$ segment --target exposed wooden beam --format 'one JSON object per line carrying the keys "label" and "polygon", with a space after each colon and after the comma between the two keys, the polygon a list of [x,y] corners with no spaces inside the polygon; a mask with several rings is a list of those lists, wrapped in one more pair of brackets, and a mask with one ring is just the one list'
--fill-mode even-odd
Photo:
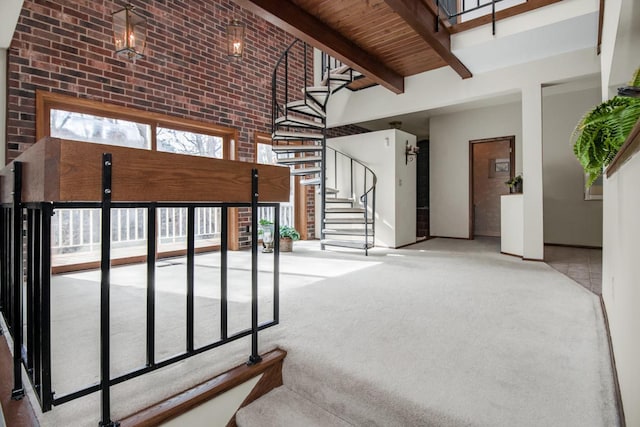
{"label": "exposed wooden beam", "polygon": [[462,78],[468,78],[473,77],[471,73],[463,63],[451,52],[450,43],[450,34],[442,25],[439,31],[436,31],[435,24],[437,18],[432,9],[426,6],[422,0],[385,0],[385,3],[389,6],[417,32],[447,64],[453,68]]}
{"label": "exposed wooden beam", "polygon": [[404,77],[389,68],[367,52],[336,31],[288,0],[233,0],[239,5],[317,48],[324,51],[388,89],[397,94],[404,93]]}

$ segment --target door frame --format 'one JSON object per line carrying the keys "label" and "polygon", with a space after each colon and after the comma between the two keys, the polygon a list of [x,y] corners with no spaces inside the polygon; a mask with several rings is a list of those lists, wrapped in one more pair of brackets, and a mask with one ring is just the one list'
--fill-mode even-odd
{"label": "door frame", "polygon": [[474,240],[474,227],[475,217],[473,201],[474,189],[473,148],[475,144],[508,141],[510,149],[510,178],[513,178],[515,174],[515,135],[506,136],[472,140],[469,141],[469,201],[468,205],[469,209],[469,221],[468,240]]}

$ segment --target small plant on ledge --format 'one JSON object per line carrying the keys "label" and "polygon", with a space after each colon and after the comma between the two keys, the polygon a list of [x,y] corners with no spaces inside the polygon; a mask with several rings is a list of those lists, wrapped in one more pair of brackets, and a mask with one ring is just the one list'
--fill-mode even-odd
{"label": "small plant on ledge", "polygon": [[513,194],[518,193],[522,193],[523,180],[522,175],[516,175],[504,183],[508,185],[510,192],[511,193]]}
{"label": "small plant on ledge", "polygon": [[292,250],[294,240],[299,240],[300,236],[299,232],[295,228],[286,225],[282,225],[279,229],[280,241],[280,252],[291,252]]}

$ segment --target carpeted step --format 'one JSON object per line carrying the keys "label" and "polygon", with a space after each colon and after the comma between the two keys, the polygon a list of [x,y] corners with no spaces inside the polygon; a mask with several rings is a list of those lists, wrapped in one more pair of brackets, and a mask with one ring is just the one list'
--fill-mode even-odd
{"label": "carpeted step", "polygon": [[238,427],[288,427],[293,426],[316,427],[348,427],[352,425],[337,417],[285,387],[285,385],[275,389],[238,411],[236,415],[236,423]]}
{"label": "carpeted step", "polygon": [[321,245],[330,246],[341,247],[355,249],[370,249],[374,247],[374,244],[371,242],[365,242],[357,240],[342,240],[325,239],[321,240]]}
{"label": "carpeted step", "polygon": [[344,203],[352,204],[354,203],[354,199],[350,198],[327,197],[325,202],[334,204],[333,203],[337,204]]}

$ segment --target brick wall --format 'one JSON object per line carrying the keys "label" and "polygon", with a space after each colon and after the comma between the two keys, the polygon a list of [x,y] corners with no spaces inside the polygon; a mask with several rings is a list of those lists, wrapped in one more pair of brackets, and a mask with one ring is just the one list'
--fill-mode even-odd
{"label": "brick wall", "polygon": [[[186,117],[239,129],[239,151],[241,160],[251,160],[253,152],[253,131],[269,131],[271,75],[272,69],[280,54],[293,38],[280,29],[243,10],[228,0],[212,2],[193,0],[187,2],[147,1],[133,1],[137,11],[148,19],[148,41],[146,57],[134,63],[113,54],[111,13],[121,8],[121,2],[106,0],[87,1],[65,0],[55,2],[26,0],[9,53],[8,158],[14,158],[35,142],[35,89],[43,89],[180,117]],[[234,16],[247,25],[245,59],[240,63],[230,63],[226,57],[226,24]]]}
{"label": "brick wall", "polygon": [[[122,2],[109,0],[26,0],[9,50],[7,159],[11,160],[35,143],[35,90],[39,89],[216,124],[237,129],[239,137],[237,143],[239,160],[253,161],[254,132],[270,132],[271,98],[271,75],[276,60],[294,38],[271,24],[240,8],[229,0],[208,1],[200,0],[179,1],[153,0],[149,1],[131,0],[136,10],[148,19],[147,55],[134,63],[113,53],[112,13],[122,8]],[[233,17],[246,24],[246,48],[243,62],[228,62],[226,55],[226,25]],[[241,231],[247,223],[247,214],[242,214]],[[247,241],[249,236],[242,232],[241,241]],[[302,75],[295,85],[302,88]],[[295,63],[289,75],[296,75]]]}
{"label": "brick wall", "polygon": [[343,125],[345,126],[340,126],[326,129],[327,138],[333,138],[337,137],[353,135],[363,133],[370,132],[370,130],[354,125]]}

